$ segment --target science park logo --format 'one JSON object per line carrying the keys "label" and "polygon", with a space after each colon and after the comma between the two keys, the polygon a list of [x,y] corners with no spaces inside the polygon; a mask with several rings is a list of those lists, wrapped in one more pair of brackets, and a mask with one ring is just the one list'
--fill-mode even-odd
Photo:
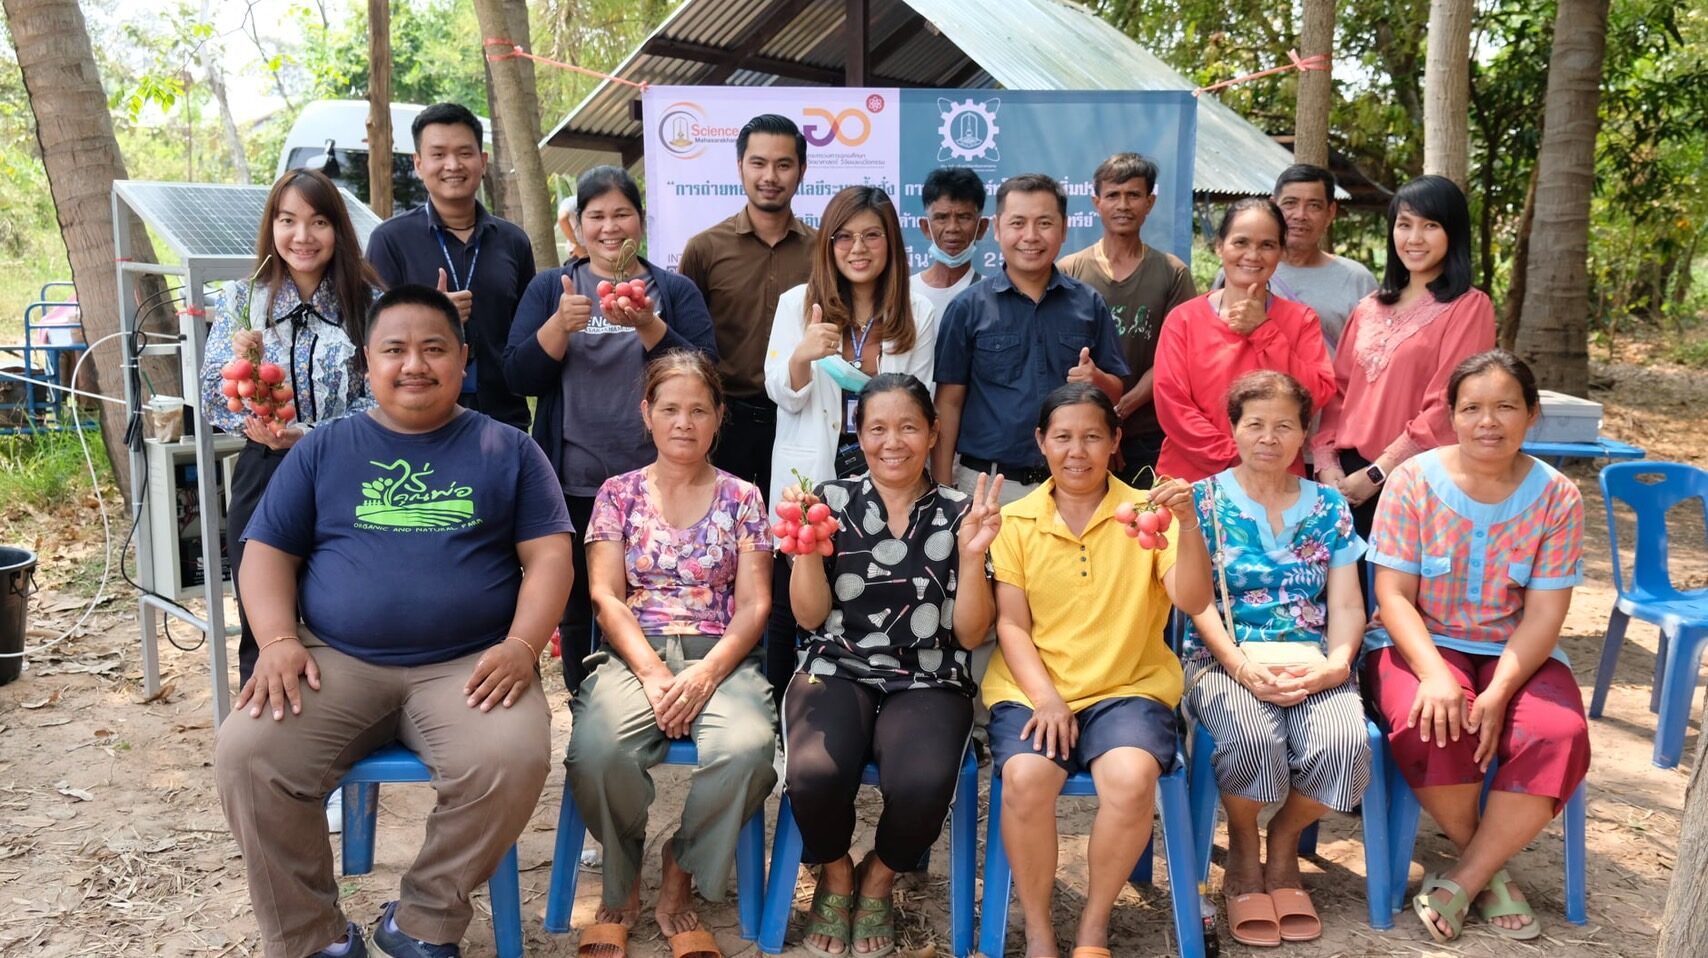
{"label": "science park logo", "polygon": [[709,146],[721,144],[733,144],[740,133],[740,126],[717,126],[707,122],[704,110],[699,104],[687,101],[678,101],[665,108],[658,122],[658,139],[666,151],[678,159],[694,159],[704,154]]}
{"label": "science park logo", "polygon": [[938,131],[942,141],[936,160],[941,163],[953,159],[969,163],[981,160],[993,162],[1000,160],[995,138],[1001,130],[996,123],[996,113],[1000,106],[1000,99],[993,98],[980,102],[969,99],[957,103],[945,98],[939,98],[937,102],[942,122]]}

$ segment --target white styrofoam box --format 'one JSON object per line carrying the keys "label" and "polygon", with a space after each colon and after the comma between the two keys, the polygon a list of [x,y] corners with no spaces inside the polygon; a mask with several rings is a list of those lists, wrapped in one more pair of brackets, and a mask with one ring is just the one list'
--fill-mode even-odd
{"label": "white styrofoam box", "polygon": [[1598,440],[1603,417],[1603,406],[1594,401],[1547,390],[1540,390],[1541,416],[1526,436],[1529,442],[1593,442]]}

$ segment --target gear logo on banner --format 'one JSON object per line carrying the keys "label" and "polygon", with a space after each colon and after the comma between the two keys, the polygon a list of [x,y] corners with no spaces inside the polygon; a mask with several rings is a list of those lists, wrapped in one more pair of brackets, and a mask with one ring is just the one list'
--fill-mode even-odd
{"label": "gear logo on banner", "polygon": [[995,116],[1001,100],[994,98],[979,103],[969,99],[956,103],[944,97],[937,100],[942,119],[939,129],[942,144],[937,156],[938,163],[954,158],[968,163],[980,160],[997,161],[1000,155],[996,145],[996,136],[1000,131]]}

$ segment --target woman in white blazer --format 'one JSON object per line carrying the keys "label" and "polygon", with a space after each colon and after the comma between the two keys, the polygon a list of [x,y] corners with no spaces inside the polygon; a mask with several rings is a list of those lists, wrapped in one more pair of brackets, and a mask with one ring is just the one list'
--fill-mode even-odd
{"label": "woman in white blazer", "polygon": [[822,217],[809,282],[781,293],[764,364],[766,391],[779,408],[768,499],[774,516],[784,488],[795,483],[794,469],[814,484],[866,472],[853,417],[854,403],[865,382],[881,372],[910,373],[925,383],[932,383],[937,319],[927,298],[910,292],[905,247],[897,211],[885,191],[871,186],[853,186],[839,192],[828,204]]}

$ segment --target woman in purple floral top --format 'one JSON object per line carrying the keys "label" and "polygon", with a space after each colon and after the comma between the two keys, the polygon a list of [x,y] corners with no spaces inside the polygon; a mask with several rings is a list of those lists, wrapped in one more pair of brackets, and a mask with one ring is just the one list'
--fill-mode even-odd
{"label": "woman in purple floral top", "polygon": [[[1189,720],[1206,728],[1215,744],[1211,761],[1229,820],[1228,860],[1223,885],[1233,938],[1250,945],[1314,940],[1322,925],[1302,884],[1297,852],[1300,833],[1329,810],[1349,811],[1360,802],[1369,777],[1370,760],[1361,700],[1350,670],[1366,623],[1356,564],[1365,549],[1344,497],[1334,488],[1299,479],[1288,468],[1304,444],[1312,403],[1307,391],[1283,372],[1261,371],[1244,375],[1230,386],[1227,402],[1239,464],[1197,483],[1194,489],[1201,527],[1215,562],[1216,603],[1192,618],[1183,649],[1189,686],[1182,705]],[[1271,803],[1282,803],[1268,825],[1266,840],[1259,834],[1258,814]]]}
{"label": "woman in purple floral top", "polygon": [[[235,587],[243,552],[242,534],[282,457],[309,428],[373,407],[359,360],[367,311],[382,283],[366,261],[343,199],[331,181],[317,171],[292,170],[280,177],[271,190],[262,213],[254,280],[232,283],[217,302],[200,373],[200,413],[205,422],[225,432],[248,437],[233,470],[227,517],[226,546]],[[255,352],[284,369],[298,417],[281,435],[274,435],[253,416],[230,411],[221,390],[221,368],[237,354]],[[249,681],[259,650],[240,602],[240,684]]]}
{"label": "woman in purple floral top", "polygon": [[707,458],[724,411],[720,384],[713,363],[702,353],[677,349],[649,363],[640,411],[658,453],[653,465],[610,478],[598,489],[586,534],[590,590],[604,647],[588,658],[589,674],[571,702],[572,734],[566,757],[567,781],[591,834],[604,845],[603,899],[594,924],[583,933],[581,947],[622,952],[640,907],[639,880],[649,806],[655,793],[648,769],[664,760],[671,739],[692,738],[698,750],[679,829],[662,847],[662,883],[654,914],[674,953],[718,952],[710,934],[700,927],[691,902],[695,887],[710,901],[723,899],[741,825],[760,806],[775,784],[775,710],[756,648],[769,612],[772,561],[763,498],[755,486],[712,466]]}

